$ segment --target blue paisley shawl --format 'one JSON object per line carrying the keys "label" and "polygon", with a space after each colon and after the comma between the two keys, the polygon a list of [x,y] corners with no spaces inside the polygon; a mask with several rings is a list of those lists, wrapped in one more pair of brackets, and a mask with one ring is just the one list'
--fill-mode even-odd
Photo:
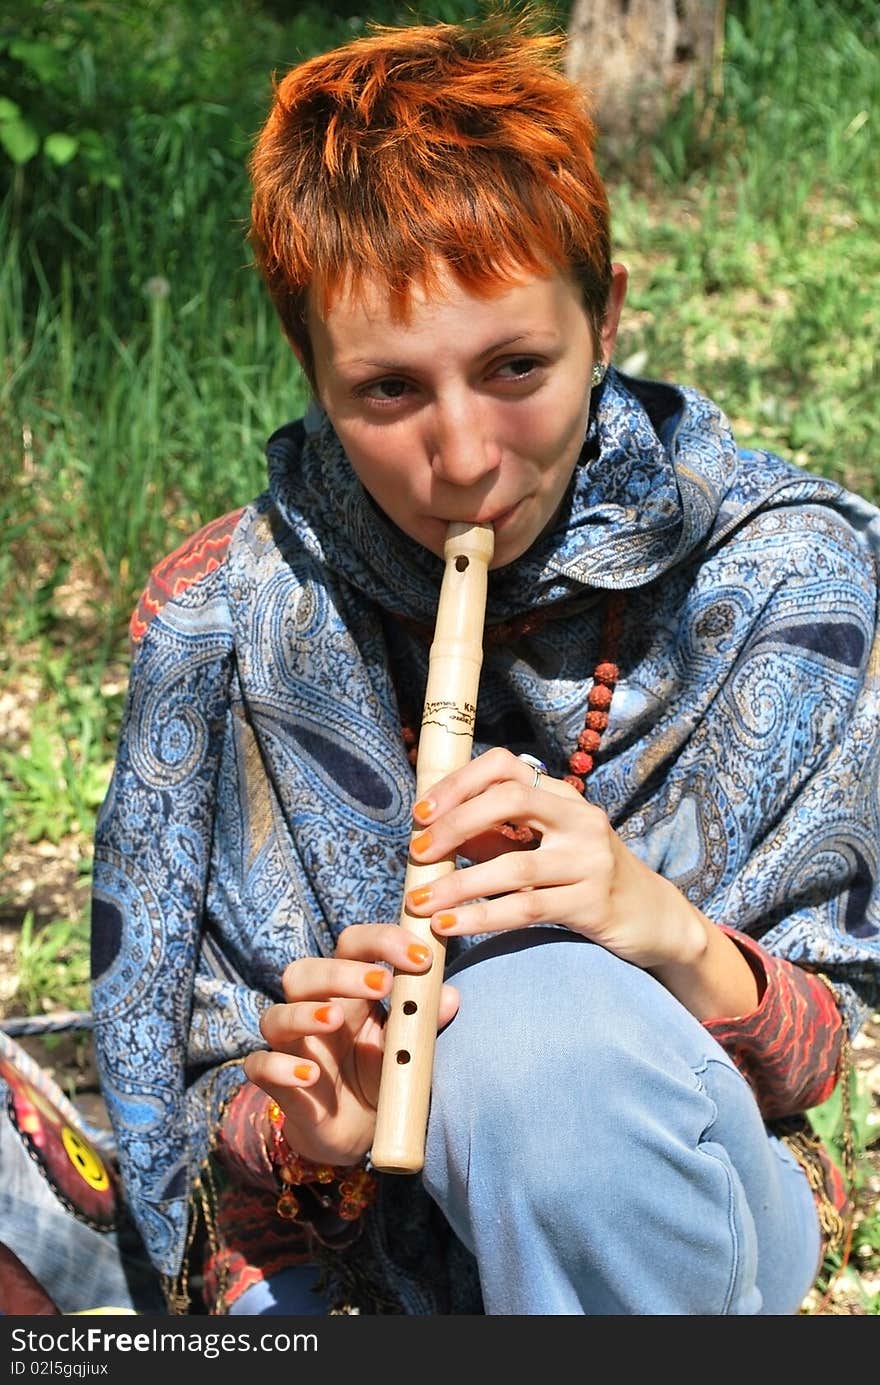
{"label": "blue paisley shawl", "polygon": [[[270,439],[268,491],[242,512],[223,563],[161,608],[136,652],[115,770],[98,822],[94,865],[93,1004],[98,1062],[130,1204],[156,1267],[170,1277],[181,1270],[194,1198],[222,1108],[243,1079],[238,1059],[263,1042],[257,1025],[288,961],[303,954],[328,954],[346,924],[398,917],[410,830],[414,777],[401,739],[399,699],[421,709],[429,646],[406,622],[433,624],[443,564],[388,523],[357,482],[326,416],[314,408]],[[607,590],[627,591],[617,688],[600,759],[586,787],[632,849],[709,915],[761,939],[768,951],[824,973],[834,982],[852,1033],[878,1001],[880,792],[877,608],[880,513],[867,502],[766,452],[738,450],[722,412],[694,390],[631,379],[611,370],[595,403],[585,444],[556,527],[515,563],[490,575],[487,624],[548,607],[551,615],[535,633],[486,648],[474,752],[498,742],[536,753],[559,775],[582,727]],[[398,1312],[444,1312],[443,1251],[432,1261],[415,1226],[425,1211],[418,1181],[388,1175],[369,1229],[373,1262]]]}

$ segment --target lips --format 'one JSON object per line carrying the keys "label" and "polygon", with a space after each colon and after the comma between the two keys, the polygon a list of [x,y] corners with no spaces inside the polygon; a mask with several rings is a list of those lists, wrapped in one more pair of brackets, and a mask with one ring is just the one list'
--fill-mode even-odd
{"label": "lips", "polygon": [[520,499],[512,505],[500,510],[497,510],[484,516],[477,516],[471,522],[477,524],[490,525],[497,529],[505,524],[513,515],[518,509],[522,502]]}

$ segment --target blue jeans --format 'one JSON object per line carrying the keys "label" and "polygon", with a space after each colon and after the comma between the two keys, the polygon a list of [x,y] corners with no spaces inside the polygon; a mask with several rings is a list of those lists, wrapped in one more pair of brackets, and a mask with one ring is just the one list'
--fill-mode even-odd
{"label": "blue jeans", "polygon": [[[783,1144],[767,1131],[748,1085],[704,1027],[650,975],[563,929],[535,928],[498,936],[474,947],[449,971],[462,995],[460,1012],[437,1040],[423,1183],[477,1263],[486,1313],[496,1315],[789,1315],[797,1312],[820,1267],[820,1237],[816,1207],[805,1175]],[[284,1286],[271,1284],[257,1288],[276,1304],[268,1309],[244,1294],[238,1312],[283,1311]]]}

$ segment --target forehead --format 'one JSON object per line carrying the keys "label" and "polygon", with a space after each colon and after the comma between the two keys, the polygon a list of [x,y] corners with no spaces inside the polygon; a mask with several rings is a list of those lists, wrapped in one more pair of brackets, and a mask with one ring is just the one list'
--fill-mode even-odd
{"label": "forehead", "polygon": [[460,283],[448,269],[441,270],[431,283],[414,283],[405,299],[393,293],[385,283],[374,278],[342,285],[328,297],[310,292],[307,302],[307,320],[313,344],[346,355],[372,341],[413,342],[435,333],[475,341],[483,335],[506,331],[510,335],[552,333],[577,314],[587,317],[580,290],[572,277],[560,274],[524,274],[476,291]]}

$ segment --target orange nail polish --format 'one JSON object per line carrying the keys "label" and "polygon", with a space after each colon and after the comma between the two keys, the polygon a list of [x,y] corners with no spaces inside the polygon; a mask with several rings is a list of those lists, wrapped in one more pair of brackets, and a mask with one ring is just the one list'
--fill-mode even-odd
{"label": "orange nail polish", "polygon": [[412,907],[417,908],[425,904],[430,899],[432,891],[429,886],[421,886],[409,891],[407,897],[407,901]]}
{"label": "orange nail polish", "polygon": [[436,805],[432,799],[428,798],[416,803],[413,808],[413,816],[416,818],[424,818],[430,815]]}
{"label": "orange nail polish", "polygon": [[314,1010],[313,1015],[314,1019],[321,1023],[326,1023],[329,1019],[330,1009],[331,1007],[329,1003],[318,1007]]}
{"label": "orange nail polish", "polygon": [[300,1063],[294,1067],[294,1076],[300,1081],[307,1081],[311,1079],[312,1075],[312,1068],[310,1064]]}
{"label": "orange nail polish", "polygon": [[366,985],[374,990],[384,990],[386,973],[384,969],[376,969],[366,972],[363,979]]}
{"label": "orange nail polish", "polygon": [[428,829],[412,839],[411,844],[411,850],[418,852],[422,852],[430,847],[433,840],[432,834]]}
{"label": "orange nail polish", "polygon": [[410,944],[407,949],[407,955],[412,962],[421,964],[428,961],[431,956],[431,950],[426,945],[420,944]]}
{"label": "orange nail polish", "polygon": [[446,930],[455,926],[457,920],[455,913],[439,913],[434,920],[435,925],[442,930]]}

